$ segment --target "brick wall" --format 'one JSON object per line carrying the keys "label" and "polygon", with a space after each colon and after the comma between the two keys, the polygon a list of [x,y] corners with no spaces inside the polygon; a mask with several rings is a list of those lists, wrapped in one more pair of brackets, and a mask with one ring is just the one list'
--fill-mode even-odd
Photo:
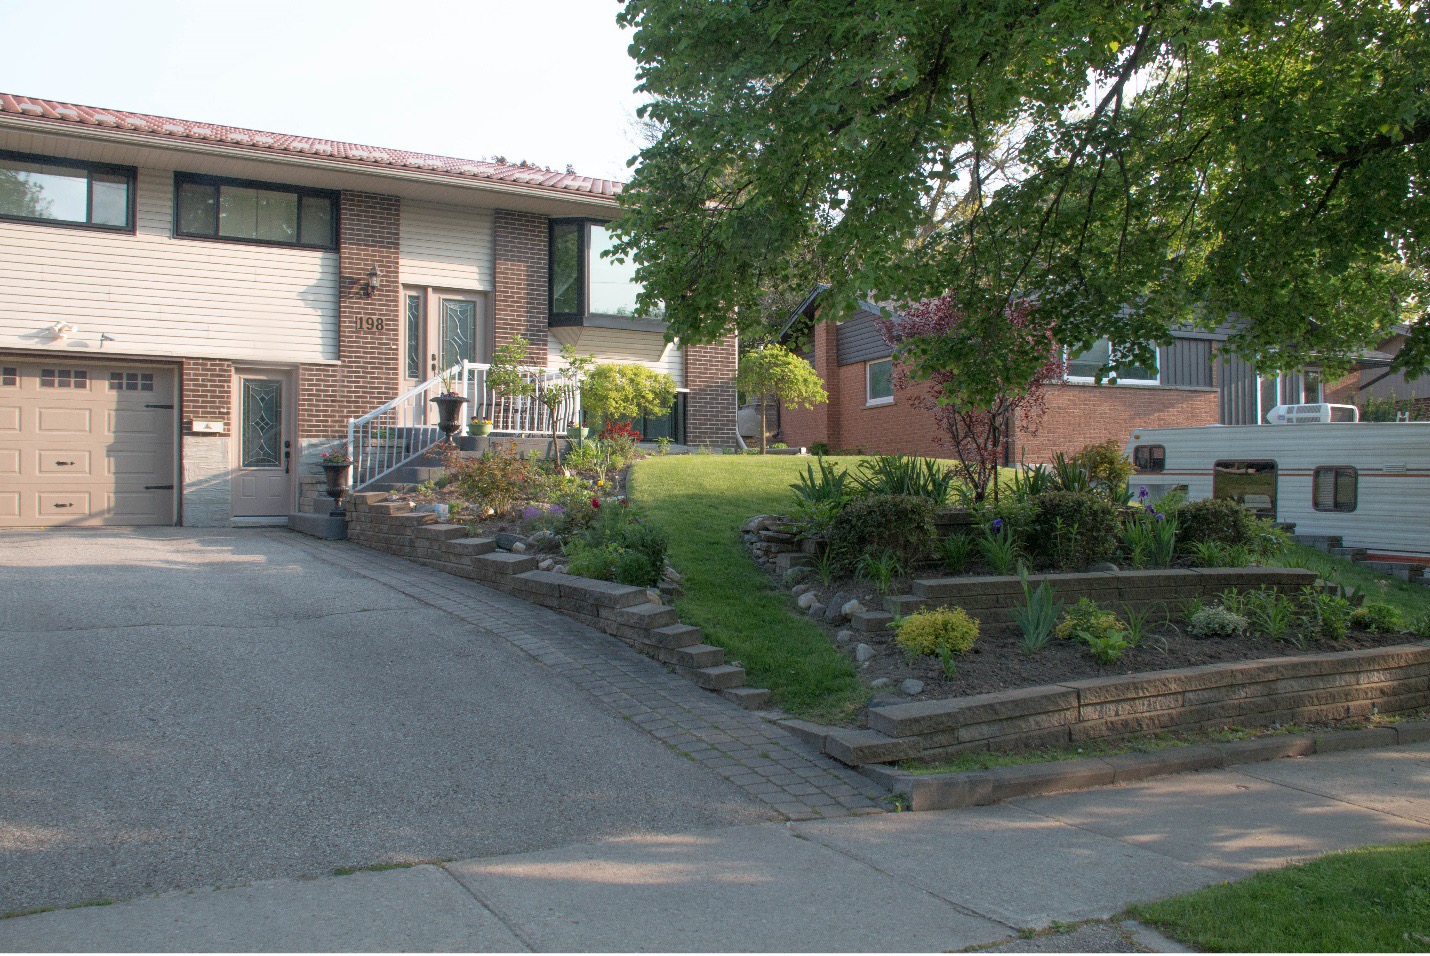
{"label": "brick wall", "polygon": [[225,433],[232,431],[227,425],[231,423],[233,403],[233,363],[224,360],[192,359],[183,361],[182,372],[182,399],[181,420],[186,434],[192,434],[191,424],[194,420],[219,421],[226,423]]}
{"label": "brick wall", "polygon": [[494,250],[495,288],[493,304],[493,329],[494,347],[503,346],[519,335],[527,338],[529,361],[544,367],[548,357],[548,218],[540,215],[498,209],[494,214],[493,238]]}
{"label": "brick wall", "polygon": [[737,339],[731,334],[718,344],[688,347],[685,351],[687,397],[686,442],[693,445],[730,446],[735,445],[737,397],[734,381],[737,364]]}
{"label": "brick wall", "polygon": [[1219,422],[1218,391],[1213,389],[1065,384],[1048,389],[1047,410],[1034,433],[1019,425],[1012,454],[1013,460],[1031,464],[1050,461],[1055,451],[1074,452],[1088,444],[1114,439],[1121,444],[1126,442],[1135,428],[1183,427],[1215,424]]}
{"label": "brick wall", "polygon": [[791,408],[780,408],[780,441],[792,447],[807,447],[821,442],[833,445],[830,437],[836,433],[840,412],[838,401],[838,383],[832,380],[830,372],[836,369],[835,358],[834,325],[828,322],[818,322],[811,331],[811,354],[806,356],[824,382],[830,401],[809,409]]}
{"label": "brick wall", "polygon": [[[399,265],[400,202],[397,197],[344,191],[340,201],[339,294],[339,366],[306,365],[299,368],[299,438],[319,438],[345,436],[346,420],[365,413],[397,396],[400,389],[401,283]],[[380,289],[367,295],[368,273],[375,265],[380,275]]]}

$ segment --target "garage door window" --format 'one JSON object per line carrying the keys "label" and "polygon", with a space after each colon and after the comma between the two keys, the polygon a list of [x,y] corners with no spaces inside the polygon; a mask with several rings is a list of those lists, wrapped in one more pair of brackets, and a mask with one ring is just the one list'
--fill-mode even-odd
{"label": "garage door window", "polygon": [[63,388],[88,389],[88,374],[86,370],[44,368],[41,372],[40,387],[45,388]]}
{"label": "garage door window", "polygon": [[0,387],[13,387],[18,385],[18,369],[15,367],[4,367],[0,369]]}
{"label": "garage door window", "polygon": [[154,377],[152,373],[126,372],[110,372],[109,377],[109,390],[114,391],[135,391],[152,392],[154,388]]}

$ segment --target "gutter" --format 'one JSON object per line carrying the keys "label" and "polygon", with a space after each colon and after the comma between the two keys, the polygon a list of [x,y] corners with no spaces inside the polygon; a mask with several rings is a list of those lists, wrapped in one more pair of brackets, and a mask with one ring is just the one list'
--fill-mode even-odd
{"label": "gutter", "polygon": [[617,197],[585,193],[548,186],[509,183],[475,176],[465,177],[432,174],[404,167],[301,154],[244,145],[212,143],[74,123],[18,116],[7,111],[0,115],[0,128],[11,128],[24,132],[75,137],[95,142],[114,143],[223,158],[241,157],[324,171],[343,171],[422,184],[452,186],[508,195],[548,198],[561,198],[571,202],[618,208]]}

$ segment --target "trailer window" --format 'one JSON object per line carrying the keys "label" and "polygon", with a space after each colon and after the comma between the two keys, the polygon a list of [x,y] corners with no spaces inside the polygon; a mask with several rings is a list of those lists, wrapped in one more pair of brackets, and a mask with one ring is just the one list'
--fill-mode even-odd
{"label": "trailer window", "polygon": [[1157,443],[1157,445],[1138,445],[1133,448],[1133,464],[1139,472],[1152,473],[1159,473],[1165,470],[1165,447]]}
{"label": "trailer window", "polygon": [[1352,512],[1356,510],[1358,499],[1358,473],[1354,467],[1344,466],[1324,466],[1313,469],[1313,507],[1315,511],[1334,512]]}
{"label": "trailer window", "polygon": [[1213,497],[1233,500],[1250,510],[1259,517],[1275,520],[1277,504],[1277,465],[1275,461],[1219,461],[1215,463],[1213,475]]}

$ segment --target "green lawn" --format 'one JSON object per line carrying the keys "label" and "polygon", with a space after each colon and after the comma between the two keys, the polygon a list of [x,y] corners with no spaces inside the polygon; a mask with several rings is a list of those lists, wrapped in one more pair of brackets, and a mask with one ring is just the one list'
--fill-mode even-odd
{"label": "green lawn", "polygon": [[813,459],[796,456],[679,455],[644,458],[632,468],[629,492],[634,503],[671,535],[671,560],[684,577],[684,596],[676,602],[682,622],[703,628],[708,641],[727,650],[727,659],[741,661],[753,686],[771,689],[776,704],[789,712],[821,720],[848,721],[868,697],[851,663],[834,647],[823,630],[795,614],[787,594],[774,589],[768,576],[754,563],[740,540],[740,527],[753,515],[765,513],[788,514],[794,501],[789,486]]}
{"label": "green lawn", "polygon": [[1203,950],[1229,952],[1430,952],[1430,841],[1399,846],[1375,847],[1329,855],[1316,860],[1161,901],[1132,907],[1127,915],[1152,925],[1176,939]]}
{"label": "green lawn", "polygon": [[1398,608],[1406,618],[1407,626],[1416,616],[1430,612],[1430,587],[1399,581],[1377,573],[1344,558],[1332,556],[1318,550],[1301,545],[1290,545],[1284,554],[1269,562],[1274,565],[1303,568],[1315,571],[1324,578],[1365,593],[1367,601],[1383,602]]}

